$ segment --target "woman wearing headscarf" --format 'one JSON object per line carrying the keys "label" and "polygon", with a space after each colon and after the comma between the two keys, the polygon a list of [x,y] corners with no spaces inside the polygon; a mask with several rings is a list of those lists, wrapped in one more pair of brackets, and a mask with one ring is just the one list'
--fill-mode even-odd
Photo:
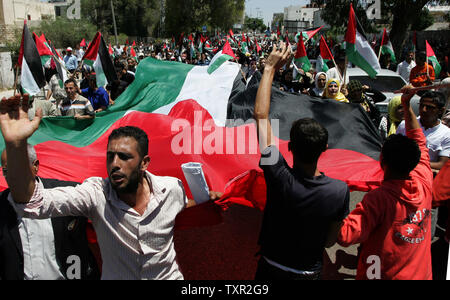
{"label": "woman wearing headscarf", "polygon": [[338,79],[333,78],[328,80],[327,84],[326,84],[323,96],[324,99],[332,99],[338,101],[338,102],[349,103],[349,101],[346,97],[341,91],[340,82]]}
{"label": "woman wearing headscarf", "polygon": [[324,72],[320,72],[316,74],[315,79],[315,87],[309,90],[309,94],[314,97],[322,97],[324,93],[326,84],[328,78],[326,73]]}
{"label": "woman wearing headscarf", "polygon": [[396,134],[397,128],[404,118],[404,113],[403,106],[401,102],[401,96],[397,96],[392,99],[389,103],[388,108],[388,117],[383,117],[379,128],[381,136],[385,139],[391,135]]}

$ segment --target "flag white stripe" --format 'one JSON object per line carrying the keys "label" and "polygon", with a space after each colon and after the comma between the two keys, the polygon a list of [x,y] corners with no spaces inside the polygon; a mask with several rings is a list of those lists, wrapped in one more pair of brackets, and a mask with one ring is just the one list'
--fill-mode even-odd
{"label": "flag white stripe", "polygon": [[22,88],[31,96],[38,94],[41,90],[37,84],[29,67],[26,61],[25,57],[23,57],[22,63],[21,84]]}
{"label": "flag white stripe", "polygon": [[379,63],[378,59],[375,53],[367,40],[357,31],[356,33],[356,37],[355,46],[356,50],[372,67],[378,74],[381,70],[381,67]]}
{"label": "flag white stripe", "polygon": [[188,73],[184,84],[176,100],[170,104],[160,108],[153,113],[165,114],[167,115],[175,105],[181,101],[192,99],[196,101],[210,113],[217,126],[225,126],[228,102],[234,83],[234,81],[238,74],[240,69],[238,64],[230,62],[226,62],[221,66],[220,71],[208,74],[208,66],[196,66]]}

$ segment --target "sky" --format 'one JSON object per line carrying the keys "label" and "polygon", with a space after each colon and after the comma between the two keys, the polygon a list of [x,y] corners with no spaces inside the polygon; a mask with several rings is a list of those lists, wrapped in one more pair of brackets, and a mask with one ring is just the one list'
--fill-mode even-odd
{"label": "sky", "polygon": [[246,14],[251,17],[255,18],[256,17],[262,17],[266,25],[272,21],[274,13],[284,13],[284,8],[293,5],[299,5],[303,6],[311,2],[308,0],[246,0]]}

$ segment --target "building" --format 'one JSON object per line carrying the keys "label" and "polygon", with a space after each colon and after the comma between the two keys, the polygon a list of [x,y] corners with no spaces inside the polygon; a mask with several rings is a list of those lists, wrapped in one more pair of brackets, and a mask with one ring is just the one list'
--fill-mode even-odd
{"label": "building", "polygon": [[314,27],[314,12],[321,10],[315,5],[308,5],[306,6],[289,6],[284,9],[284,31],[288,30],[290,32],[298,32]]}
{"label": "building", "polygon": [[26,19],[29,26],[37,26],[43,20],[55,19],[55,9],[52,3],[45,3],[38,0],[0,0],[0,36],[2,37],[0,40],[0,45],[4,44],[8,40],[14,38],[14,31],[23,27],[24,20]]}

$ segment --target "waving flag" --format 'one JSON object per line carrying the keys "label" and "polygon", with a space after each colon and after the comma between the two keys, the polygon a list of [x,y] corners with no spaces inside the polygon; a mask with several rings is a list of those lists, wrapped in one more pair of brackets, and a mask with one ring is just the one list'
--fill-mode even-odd
{"label": "waving flag", "polygon": [[356,17],[352,4],[350,4],[350,9],[348,26],[347,31],[345,36],[346,48],[346,53],[349,61],[359,67],[363,70],[372,78],[376,78],[376,76],[381,70],[381,68],[378,59],[370,45],[360,24]]}
{"label": "waving flag", "polygon": [[[226,197],[219,203],[225,206],[235,203],[263,209],[265,204],[265,182],[259,164],[260,156],[253,116],[253,109],[258,88],[258,83],[247,88],[241,79],[239,65],[232,63],[223,65],[220,72],[209,74],[206,67],[160,61],[148,58],[142,61],[138,67],[135,80],[107,111],[98,114],[94,120],[77,121],[69,117],[44,118],[38,130],[28,141],[36,147],[40,163],[40,176],[80,182],[92,176],[107,177],[105,153],[108,136],[116,128],[129,125],[141,127],[148,133],[150,141],[149,155],[153,158],[149,170],[155,174],[180,178],[183,182],[189,197],[189,191],[180,166],[187,162],[201,162],[211,190],[226,191]],[[335,101],[285,93],[274,88],[270,119],[279,120],[276,136],[279,147],[289,164],[292,164],[292,156],[288,150],[289,133],[292,122],[300,118],[312,117],[324,125],[330,132],[329,149],[319,161],[319,169],[331,177],[343,180],[354,190],[371,190],[379,185],[383,177],[377,160],[381,149],[381,141],[376,129],[360,105],[343,105]],[[7,185],[1,176],[0,186],[3,190]],[[0,150],[4,148],[4,143],[0,140]]]}
{"label": "waving flag", "polygon": [[96,75],[97,86],[102,87],[111,82],[117,80],[117,76],[112,60],[102,36],[100,32],[98,32],[89,46],[83,58],[84,62],[94,68]]}
{"label": "waving flag", "polygon": [[235,58],[235,55],[228,41],[224,45],[223,49],[216,54],[211,61],[207,71],[210,74],[214,73],[214,72],[218,69],[226,62],[230,60]]}
{"label": "waving flag", "polygon": [[383,55],[387,54],[390,55],[392,63],[396,63],[396,58],[392,44],[387,33],[386,28],[384,28],[384,30],[381,44],[381,48],[380,50]]}
{"label": "waving flag", "polygon": [[300,32],[296,34],[295,39],[296,43],[298,43],[300,35],[301,36],[302,36],[305,43],[308,40],[312,39],[323,27],[322,25],[321,27],[311,30],[304,32]]}
{"label": "waving flag", "polygon": [[45,67],[49,67],[50,65],[51,59],[53,55],[52,50],[47,47],[39,36],[37,36],[33,31],[33,37],[36,44],[36,46],[40,56],[42,65]]}
{"label": "waving flag", "polygon": [[80,43],[80,47],[86,47],[86,41],[84,38]]}
{"label": "waving flag", "polygon": [[442,70],[442,68],[438,61],[433,49],[432,48],[426,39],[426,53],[428,61],[431,61],[432,64],[434,69],[436,78],[439,78],[440,73]]}
{"label": "waving flag", "polygon": [[320,45],[320,55],[318,60],[317,69],[318,72],[327,72],[329,69],[327,63],[334,60],[334,58],[323,36],[321,36]]}
{"label": "waving flag", "polygon": [[304,44],[303,39],[299,39],[299,41],[297,45],[297,50],[294,59],[296,66],[305,71],[305,72],[309,72],[311,68],[311,64],[307,56],[306,49]]}
{"label": "waving flag", "polygon": [[39,93],[40,91],[46,84],[41,58],[38,49],[34,40],[28,29],[27,25],[27,21],[25,19],[24,23],[23,32],[19,55],[18,65],[21,66],[21,85],[23,92],[33,96]]}

